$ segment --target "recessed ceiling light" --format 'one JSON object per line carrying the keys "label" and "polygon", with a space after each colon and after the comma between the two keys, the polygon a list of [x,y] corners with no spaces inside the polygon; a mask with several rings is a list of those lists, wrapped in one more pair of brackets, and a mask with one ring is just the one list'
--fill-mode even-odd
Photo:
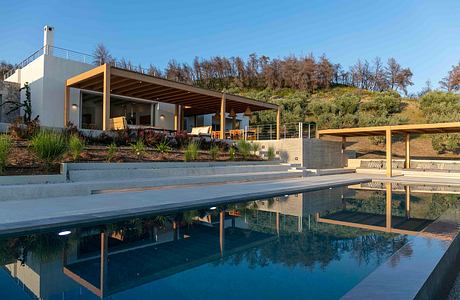
{"label": "recessed ceiling light", "polygon": [[71,234],[71,231],[67,230],[63,231],[62,231],[57,234],[60,236],[65,236]]}

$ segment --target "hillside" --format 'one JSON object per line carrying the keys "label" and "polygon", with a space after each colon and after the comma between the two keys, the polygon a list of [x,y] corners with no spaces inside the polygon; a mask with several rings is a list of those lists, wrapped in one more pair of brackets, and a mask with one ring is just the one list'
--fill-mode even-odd
{"label": "hillside", "polygon": [[[451,109],[452,119],[446,117],[439,119],[427,118],[421,106],[421,100],[401,97],[393,92],[376,92],[359,89],[354,87],[337,86],[326,90],[321,90],[312,94],[294,89],[280,89],[276,90],[262,89],[247,89],[231,88],[229,92],[282,105],[283,109],[282,116],[283,123],[316,121],[321,129],[332,128],[394,124],[405,124],[426,123],[438,121],[442,122],[453,121],[457,116],[455,111]],[[460,158],[458,141],[457,137],[451,142],[452,134],[448,137],[444,135],[414,135],[412,143],[412,153],[415,158],[436,158],[451,159]],[[360,158],[383,158],[385,154],[383,139],[363,137],[364,138],[350,138],[347,149],[356,150]],[[274,122],[274,113],[264,113],[255,114],[251,121],[251,124]],[[394,152],[396,157],[404,157],[404,145],[401,139],[396,138],[394,142]],[[430,94],[451,95],[446,93],[432,92]],[[455,98],[455,105],[458,105],[459,99]],[[438,101],[437,97],[433,101]]]}

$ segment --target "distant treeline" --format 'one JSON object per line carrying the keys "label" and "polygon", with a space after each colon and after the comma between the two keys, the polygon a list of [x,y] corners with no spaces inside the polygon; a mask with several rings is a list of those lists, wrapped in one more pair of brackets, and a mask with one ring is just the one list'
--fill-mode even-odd
{"label": "distant treeline", "polygon": [[149,74],[206,88],[218,90],[234,87],[247,88],[289,88],[298,89],[310,92],[328,88],[332,85],[345,85],[375,91],[386,91],[393,90],[407,94],[407,87],[412,85],[412,73],[410,69],[402,67],[393,57],[384,64],[380,58],[375,58],[372,62],[358,60],[358,62],[346,70],[339,64],[334,64],[324,55],[318,58],[311,55],[297,57],[292,55],[284,58],[276,58],[272,59],[264,55],[251,54],[246,60],[238,56],[229,58],[217,56],[206,59],[196,57],[191,64],[170,60],[163,71],[151,64],[148,68],[136,66],[126,59],[114,59],[104,45],[99,44],[94,51],[95,62],[109,62],[123,68],[134,70],[144,69]]}
{"label": "distant treeline", "polygon": [[[296,56],[292,55],[284,58],[270,58],[264,55],[251,54],[246,60],[241,57],[223,57],[217,56],[206,59],[196,57],[191,64],[170,60],[163,71],[151,63],[147,68],[140,65],[135,65],[129,60],[124,58],[118,59],[113,57],[103,44],[98,44],[93,52],[95,64],[109,62],[123,68],[138,71],[142,69],[149,74],[210,89],[220,90],[234,87],[245,88],[268,88],[272,89],[285,88],[298,89],[312,93],[321,89],[326,89],[333,85],[345,85],[373,91],[387,91],[394,90],[407,95],[407,87],[413,85],[412,78],[413,73],[410,68],[402,67],[393,57],[384,62],[378,57],[371,61],[359,60],[347,69],[338,63],[332,62],[324,55],[316,59],[312,54],[305,56]],[[441,88],[451,92],[460,91],[460,63],[453,66],[446,76],[439,83]],[[0,59],[0,81],[5,73],[15,67],[10,63]],[[422,94],[431,90],[431,83],[427,80],[427,86],[419,93]]]}

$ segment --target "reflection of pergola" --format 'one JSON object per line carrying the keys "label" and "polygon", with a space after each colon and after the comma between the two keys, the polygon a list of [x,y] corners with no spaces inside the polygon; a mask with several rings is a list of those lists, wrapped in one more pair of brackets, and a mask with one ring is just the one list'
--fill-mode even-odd
{"label": "reflection of pergola", "polygon": [[437,231],[435,225],[435,230],[428,229],[429,225],[433,223],[433,220],[416,218],[412,218],[410,214],[411,188],[407,185],[405,189],[406,195],[405,204],[406,216],[392,216],[392,187],[391,183],[386,183],[386,208],[385,215],[370,213],[347,211],[341,211],[324,216],[320,216],[319,212],[316,215],[317,222],[362,229],[389,233],[420,236],[442,240],[452,240],[452,236]]}
{"label": "reflection of pergola", "polygon": [[410,134],[428,134],[451,133],[460,133],[460,122],[454,122],[450,123],[417,124],[407,125],[383,126],[370,127],[354,128],[335,129],[319,130],[316,137],[320,138],[323,136],[333,136],[342,138],[343,148],[347,137],[379,136],[386,136],[386,173],[390,178],[392,175],[392,141],[391,139],[393,134],[402,134],[405,138],[405,168],[410,168]]}
{"label": "reflection of pergola", "polygon": [[[119,68],[104,64],[88,71],[67,79],[65,89],[64,124],[68,122],[69,118],[70,98],[70,88],[75,88],[103,93],[103,130],[108,130],[110,125],[110,95],[117,95],[173,104],[176,106],[175,115],[175,130],[181,130],[184,116],[188,116],[208,114],[219,112],[220,116],[220,124],[225,124],[225,112],[242,113],[248,111],[277,110],[277,138],[279,138],[280,110],[277,105],[263,102],[243,97],[200,88],[189,85]],[[220,134],[222,139],[225,135],[225,128],[221,125]]]}
{"label": "reflection of pergola", "polygon": [[122,250],[109,253],[108,245],[109,233],[101,232],[100,256],[73,262],[69,264],[64,260],[63,273],[101,298],[157,280],[218,260],[223,257],[227,257],[267,243],[273,241],[276,237],[269,234],[236,227],[234,222],[231,228],[225,226],[225,212],[219,212],[219,223],[214,227],[204,226],[197,224],[189,229],[190,231],[180,237],[176,227],[174,224],[174,240],[163,243],[156,243],[144,245],[137,244]]}

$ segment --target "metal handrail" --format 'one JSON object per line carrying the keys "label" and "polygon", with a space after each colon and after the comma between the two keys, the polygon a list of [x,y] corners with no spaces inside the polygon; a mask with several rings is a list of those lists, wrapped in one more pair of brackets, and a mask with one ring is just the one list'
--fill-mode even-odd
{"label": "metal handrail", "polygon": [[[59,47],[46,45],[42,47],[22,61],[14,66],[14,67],[3,75],[4,79],[6,79],[12,75],[13,75],[16,70],[23,68],[35,60],[42,55],[49,53],[54,50],[58,50],[57,55],[53,54],[55,56],[71,60],[79,61],[90,64],[94,64],[93,62],[96,58],[95,56],[81,52],[76,51]],[[72,59],[74,58],[82,58],[80,59]]]}
{"label": "metal handrail", "polygon": [[[316,130],[317,130],[316,123],[312,122],[301,122],[297,123],[289,123],[281,124],[280,133],[280,139],[295,138],[306,138],[308,139],[315,138]],[[277,131],[276,124],[272,123],[273,124],[267,124],[252,126],[246,126],[243,130],[243,138],[249,140],[275,140]]]}

